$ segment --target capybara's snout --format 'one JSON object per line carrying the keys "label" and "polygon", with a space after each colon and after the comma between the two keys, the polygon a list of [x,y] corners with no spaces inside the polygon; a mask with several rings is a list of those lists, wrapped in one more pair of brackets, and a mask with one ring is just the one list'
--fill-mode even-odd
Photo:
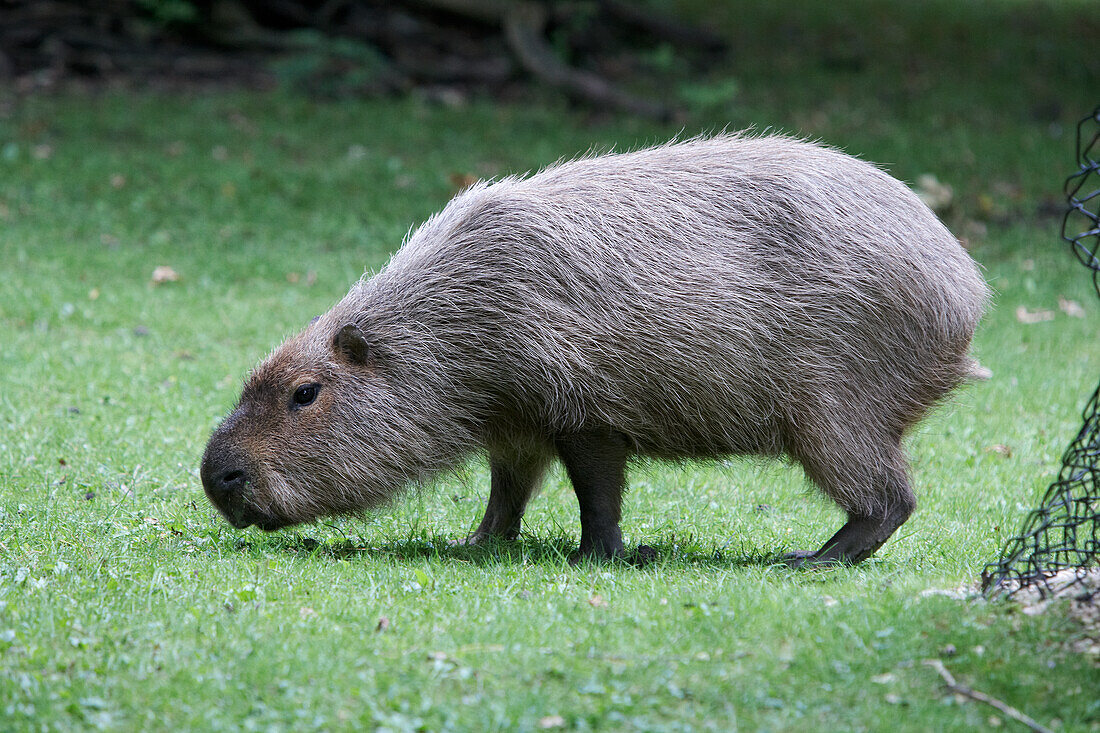
{"label": "capybara's snout", "polygon": [[250,511],[252,488],[254,484],[254,474],[241,454],[229,446],[225,440],[215,435],[208,445],[203,457],[200,473],[205,492],[216,508],[237,528],[244,528],[257,522],[254,512]]}

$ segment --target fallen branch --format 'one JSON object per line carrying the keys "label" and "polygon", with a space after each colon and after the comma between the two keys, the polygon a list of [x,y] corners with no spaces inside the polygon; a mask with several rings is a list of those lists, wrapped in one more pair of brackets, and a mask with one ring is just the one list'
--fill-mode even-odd
{"label": "fallen branch", "polygon": [[995,698],[957,682],[941,661],[937,659],[924,660],[924,664],[936,670],[945,682],[948,689],[954,693],[986,704],[996,709],[1005,715],[1025,725],[1038,733],[1052,733],[1051,730],[1015,708]]}
{"label": "fallen branch", "polygon": [[663,119],[669,117],[669,111],[662,105],[627,94],[597,75],[568,66],[558,58],[543,35],[547,19],[545,7],[534,3],[519,3],[510,7],[503,19],[503,25],[507,44],[523,67],[541,80],[570,94],[586,101],[613,107],[650,118]]}
{"label": "fallen branch", "polygon": [[547,7],[537,2],[512,2],[508,0],[409,0],[414,4],[454,13],[484,23],[502,27],[507,46],[522,68],[538,79],[574,97],[590,103],[611,107],[649,118],[662,119],[669,117],[669,110],[662,105],[628,94],[596,74],[569,66],[558,57],[544,36],[548,19]]}

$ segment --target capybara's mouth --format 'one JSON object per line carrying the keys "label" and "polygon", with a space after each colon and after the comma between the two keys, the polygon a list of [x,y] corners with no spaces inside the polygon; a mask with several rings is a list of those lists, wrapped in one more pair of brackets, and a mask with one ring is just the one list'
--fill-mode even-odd
{"label": "capybara's mouth", "polygon": [[236,529],[244,529],[254,524],[254,518],[248,515],[245,509],[240,506],[222,506],[215,504],[221,514],[226,521]]}
{"label": "capybara's mouth", "polygon": [[293,523],[280,518],[272,516],[263,512],[245,507],[231,509],[232,513],[223,512],[227,520],[233,526],[238,529],[244,529],[253,525],[266,532],[272,532],[283,528]]}
{"label": "capybara's mouth", "polygon": [[253,521],[241,515],[236,517],[230,516],[226,516],[227,521],[236,529],[244,529],[252,525]]}
{"label": "capybara's mouth", "polygon": [[291,523],[251,507],[246,502],[238,500],[223,503],[213,502],[227,522],[237,529],[242,530],[254,525],[263,531],[274,531],[282,528]]}
{"label": "capybara's mouth", "polygon": [[263,531],[270,532],[281,529],[289,525],[291,523],[267,517],[261,519],[259,518],[253,521],[253,524]]}

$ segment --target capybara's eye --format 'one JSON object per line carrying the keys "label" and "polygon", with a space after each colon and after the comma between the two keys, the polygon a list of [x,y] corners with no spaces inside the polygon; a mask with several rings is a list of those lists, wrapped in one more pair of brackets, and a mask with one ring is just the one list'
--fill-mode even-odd
{"label": "capybara's eye", "polygon": [[295,391],[293,397],[293,402],[295,407],[301,407],[311,404],[316,398],[319,391],[320,385],[316,384],[306,384],[298,387]]}

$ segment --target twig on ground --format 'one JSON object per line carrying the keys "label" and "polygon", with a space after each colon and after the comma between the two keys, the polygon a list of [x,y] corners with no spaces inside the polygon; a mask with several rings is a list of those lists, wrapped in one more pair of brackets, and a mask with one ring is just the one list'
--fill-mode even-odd
{"label": "twig on ground", "polygon": [[948,689],[954,693],[986,704],[996,709],[1005,715],[1040,733],[1053,733],[1050,729],[1044,726],[1022,712],[998,699],[968,687],[958,682],[939,659],[929,659],[924,661],[924,664],[936,670],[945,682]]}

